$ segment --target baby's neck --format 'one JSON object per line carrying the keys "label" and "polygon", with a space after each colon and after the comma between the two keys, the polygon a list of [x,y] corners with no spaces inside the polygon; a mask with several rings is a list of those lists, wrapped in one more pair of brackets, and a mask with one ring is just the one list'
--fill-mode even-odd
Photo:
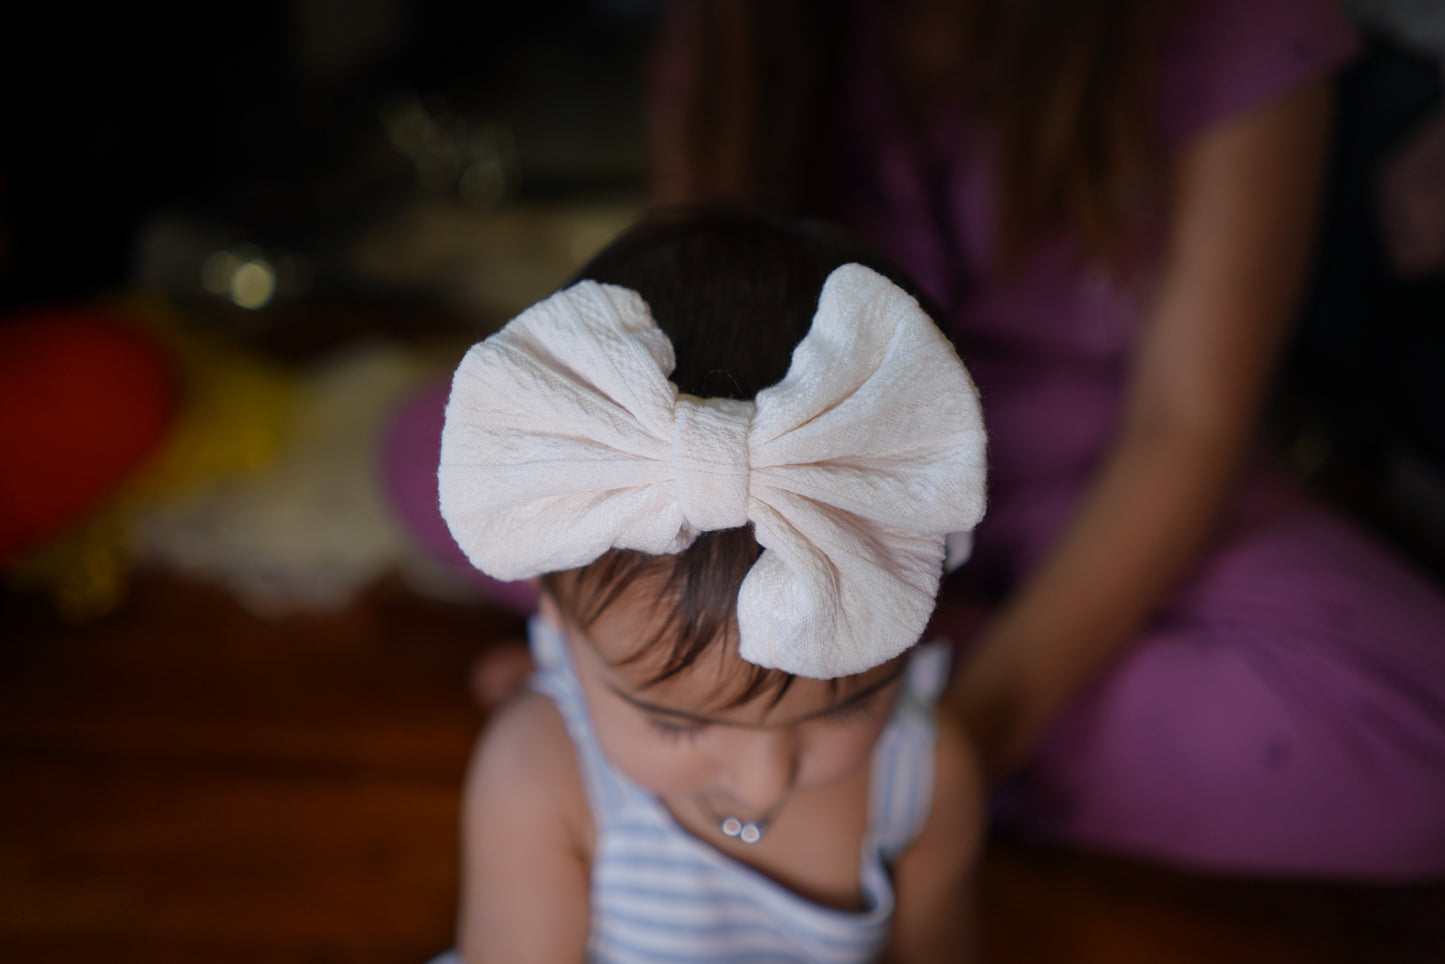
{"label": "baby's neck", "polygon": [[765,834],[753,845],[723,834],[719,821],[700,801],[689,799],[660,801],[682,828],[700,840],[813,903],[845,911],[861,911],[864,902],[860,871],[860,855],[868,824],[871,770],[871,763],[838,782],[827,786],[794,791],[772,820]]}

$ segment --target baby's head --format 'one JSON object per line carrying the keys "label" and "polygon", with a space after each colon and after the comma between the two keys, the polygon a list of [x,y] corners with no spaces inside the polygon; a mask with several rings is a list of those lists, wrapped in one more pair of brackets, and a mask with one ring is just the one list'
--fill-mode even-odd
{"label": "baby's head", "polygon": [[[823,222],[799,222],[739,209],[710,208],[659,213],[622,234],[579,271],[573,282],[587,280],[629,289],[639,294],[673,349],[675,364],[668,379],[685,395],[749,401],[787,375],[794,349],[810,329],[824,282],[837,267],[851,263],[868,263],[902,286],[908,283],[851,236]],[[736,606],[739,588],[762,552],[751,524],[700,533],[692,544],[676,553],[657,555],[613,548],[584,568],[543,575],[543,588],[574,624],[589,627],[630,584],[646,579],[661,621],[631,662],[654,664],[658,682],[693,664],[705,649],[727,638],[736,650]],[[747,663],[723,702],[741,703],[789,684],[790,674]]]}
{"label": "baby's head", "polygon": [[932,607],[948,533],[972,528],[982,510],[983,432],[972,382],[901,276],[836,228],[732,210],[660,214],[627,231],[581,270],[577,283],[525,313],[470,354],[458,372],[443,438],[442,508],[459,542],[479,567],[500,579],[541,575],[546,609],[567,631],[598,735],[612,762],[664,796],[683,795],[759,821],[790,791],[848,778],[866,759],[898,686],[902,653],[916,643]]}

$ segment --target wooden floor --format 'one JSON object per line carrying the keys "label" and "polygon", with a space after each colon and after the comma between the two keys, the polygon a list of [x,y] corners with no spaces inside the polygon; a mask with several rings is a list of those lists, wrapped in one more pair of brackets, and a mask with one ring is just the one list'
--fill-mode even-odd
{"label": "wooden floor", "polygon": [[[466,667],[480,650],[519,627],[491,610],[419,600],[398,586],[381,586],[343,613],[267,622],[250,617],[220,591],[154,575],[142,581],[119,611],[89,626],[66,626],[33,596],[0,595],[0,962],[135,962],[419,964],[450,944],[456,888],[458,784],[471,741],[482,721],[465,688]],[[981,871],[985,946],[991,962],[1445,962],[1445,886],[1393,889],[1198,879],[1119,861],[1037,850],[993,840]]]}

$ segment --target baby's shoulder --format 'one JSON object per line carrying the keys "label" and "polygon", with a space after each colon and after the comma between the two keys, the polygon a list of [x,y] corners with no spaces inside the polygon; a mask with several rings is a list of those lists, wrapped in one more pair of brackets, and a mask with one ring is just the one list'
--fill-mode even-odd
{"label": "baby's shoulder", "polygon": [[976,848],[984,828],[985,806],[985,782],[976,750],[962,722],[945,702],[939,706],[936,719],[933,798],[927,829],[936,833],[941,830],[958,845],[968,850]]}
{"label": "baby's shoulder", "polygon": [[589,855],[594,835],[590,811],[574,746],[563,718],[551,698],[527,690],[495,710],[478,740],[468,770],[464,799],[465,818],[469,821],[496,820],[556,821],[576,843],[580,851]]}
{"label": "baby's shoulder", "polygon": [[980,769],[970,741],[956,717],[941,705],[937,720],[936,763],[932,807],[920,833],[892,870],[897,899],[889,950],[889,960],[973,960],[977,956],[969,951],[974,946],[972,904],[974,870],[982,840],[984,809],[984,787]]}

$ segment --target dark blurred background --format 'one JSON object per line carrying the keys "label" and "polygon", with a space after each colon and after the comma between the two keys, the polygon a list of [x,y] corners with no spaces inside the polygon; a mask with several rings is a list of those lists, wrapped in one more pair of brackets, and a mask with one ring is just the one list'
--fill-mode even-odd
{"label": "dark blurred background", "polygon": [[[393,422],[475,339],[556,286],[644,207],[647,191],[643,78],[661,0],[257,0],[244,4],[77,4],[54,1],[8,10],[0,48],[0,338],[102,320],[159,349],[154,426],[49,517],[54,527],[13,535],[0,607],[0,959],[7,961],[421,961],[451,941],[459,775],[482,715],[468,691],[468,668],[479,651],[521,630],[514,606],[458,574],[398,518],[384,468]],[[1380,220],[1380,177],[1439,110],[1444,49],[1357,4],[1371,47],[1344,79],[1318,266],[1269,428],[1269,442],[1311,485],[1387,535],[1433,573],[1445,576],[1445,398],[1436,369],[1445,355],[1445,278],[1438,268],[1402,269]],[[1196,881],[1115,861],[1004,848],[992,850],[984,868],[985,938],[995,960],[1438,960],[1445,909],[1438,888],[1378,893],[1336,886]],[[57,420],[58,443],[106,435],[107,424],[66,422],[0,357],[12,425]],[[4,498],[37,498],[56,483],[42,476]]]}
{"label": "dark blurred background", "polygon": [[[27,4],[5,30],[4,136],[0,138],[0,311],[131,293],[186,307],[187,321],[268,348],[315,351],[378,326],[399,333],[442,326],[482,332],[547,292],[641,208],[647,189],[643,86],[648,48],[662,0],[262,0],[244,6]],[[1445,419],[1433,363],[1441,355],[1445,289],[1439,270],[1401,271],[1379,223],[1381,177],[1441,102],[1441,17],[1426,5],[1356,0],[1350,6],[1371,45],[1342,81],[1336,150],[1316,273],[1279,407],[1273,439],[1297,464],[1433,568],[1445,561],[1445,510],[1423,495],[1445,475]]]}
{"label": "dark blurred background", "polygon": [[8,252],[3,279],[5,305],[84,297],[140,282],[173,295],[195,294],[201,278],[186,277],[184,257],[208,254],[206,242],[243,241],[313,259],[316,269],[296,291],[315,298],[361,298],[380,288],[410,287],[424,297],[435,278],[376,278],[346,254],[351,243],[396,209],[425,196],[473,214],[512,204],[637,200],[644,184],[639,59],[656,14],[656,0],[492,0],[488,2],[365,0],[264,1],[242,5],[30,5],[7,30],[6,129],[0,161]]}
{"label": "dark blurred background", "polygon": [[[11,377],[3,408],[25,470],[0,493],[0,556],[15,583],[49,592],[71,615],[102,612],[120,601],[131,571],[145,560],[234,584],[237,571],[276,597],[321,565],[313,546],[344,529],[357,538],[330,544],[338,570],[370,544],[373,562],[328,588],[303,590],[297,605],[336,604],[407,554],[428,562],[389,507],[376,463],[400,456],[379,451],[406,398],[455,363],[464,347],[555,288],[641,210],[647,192],[642,85],[658,0],[298,1],[245,5],[31,5],[5,31],[4,137],[0,139],[0,338],[10,357],[49,359]],[[218,497],[267,471],[278,483],[249,499],[258,524]],[[330,474],[359,494],[326,505],[329,522],[295,494],[299,486],[318,498]],[[301,529],[283,517],[310,514]],[[75,436],[91,439],[90,460]]]}

